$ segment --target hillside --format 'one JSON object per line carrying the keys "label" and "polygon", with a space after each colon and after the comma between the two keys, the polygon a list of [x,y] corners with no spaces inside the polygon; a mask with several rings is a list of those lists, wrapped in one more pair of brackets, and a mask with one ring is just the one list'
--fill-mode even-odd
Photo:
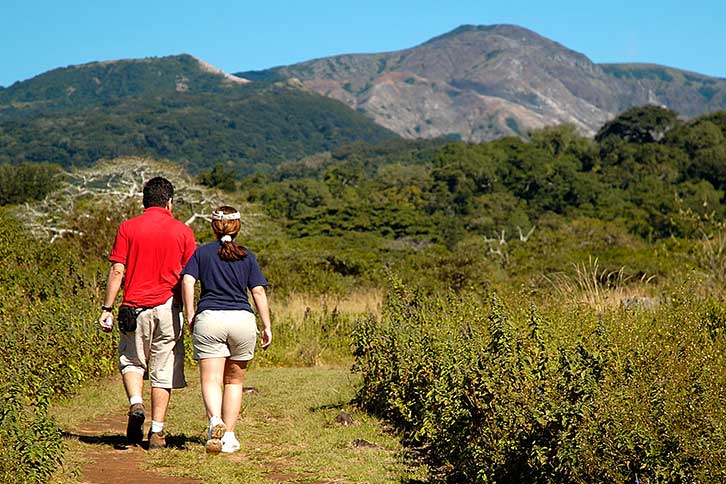
{"label": "hillside", "polygon": [[232,87],[247,84],[248,80],[227,74],[191,55],[184,54],[176,56],[97,62],[54,69],[25,81],[17,82],[0,92],[0,112],[4,116],[14,113],[62,108],[74,110],[105,103],[110,103],[130,97],[162,95],[174,92],[204,93],[229,91]]}
{"label": "hillside", "polygon": [[225,73],[191,56],[184,55],[164,58],[95,63],[54,70],[0,91],[0,163],[53,162],[66,167],[93,165],[98,159],[122,156],[149,156],[166,158],[179,162],[193,173],[221,162],[240,174],[267,169],[281,162],[332,149],[345,143],[356,141],[376,142],[397,137],[393,133],[377,125],[367,117],[334,100],[303,89],[293,82],[251,82]]}
{"label": "hillside", "polygon": [[606,74],[617,79],[620,85],[621,94],[625,102],[620,106],[624,109],[631,106],[649,103],[661,104],[685,116],[691,117],[720,110],[726,109],[726,79],[715,78],[696,73],[653,64],[602,64],[601,67]]}
{"label": "hillside", "polygon": [[466,25],[412,48],[388,53],[339,55],[258,72],[241,72],[239,76],[258,79],[298,78],[308,88],[343,102],[370,115],[378,123],[407,138],[422,137],[429,138],[454,134],[471,141],[489,140],[506,134],[521,134],[532,129],[559,123],[574,123],[584,134],[591,135],[606,121],[629,107],[648,103],[663,105],[689,117],[726,108],[726,81],[666,67],[632,64],[597,65],[583,55],[529,30],[513,25],[473,26]]}

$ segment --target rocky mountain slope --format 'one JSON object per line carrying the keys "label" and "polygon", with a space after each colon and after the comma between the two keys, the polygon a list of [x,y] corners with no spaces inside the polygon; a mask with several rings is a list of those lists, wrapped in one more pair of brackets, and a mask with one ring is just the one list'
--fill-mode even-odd
{"label": "rocky mountain slope", "polygon": [[270,78],[297,78],[309,89],[344,102],[353,108],[365,112],[381,125],[408,138],[453,135],[474,141],[489,140],[506,134],[522,134],[531,129],[559,123],[571,123],[590,136],[605,122],[626,108],[647,103],[659,104],[689,116],[726,108],[726,81],[670,68],[651,65],[597,65],[585,56],[524,28],[511,25],[464,26],[412,48],[390,53],[341,55],[263,71],[237,74],[251,79]]}

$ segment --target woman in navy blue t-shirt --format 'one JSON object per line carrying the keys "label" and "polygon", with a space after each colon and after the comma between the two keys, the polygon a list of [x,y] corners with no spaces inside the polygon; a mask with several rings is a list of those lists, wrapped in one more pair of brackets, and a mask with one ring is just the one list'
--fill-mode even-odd
{"label": "woman in navy blue t-shirt", "polygon": [[[193,335],[194,358],[199,360],[202,394],[209,419],[206,448],[209,453],[234,452],[241,447],[233,432],[240,412],[244,376],[247,364],[253,357],[258,332],[255,317],[248,298],[249,289],[263,325],[261,339],[263,349],[267,348],[272,340],[270,317],[265,288],[267,282],[260,269],[254,254],[234,241],[240,229],[240,213],[232,207],[223,206],[212,212],[212,229],[218,240],[198,247],[182,272],[182,291],[185,315]],[[200,303],[194,311],[194,285],[198,279],[201,283]]]}

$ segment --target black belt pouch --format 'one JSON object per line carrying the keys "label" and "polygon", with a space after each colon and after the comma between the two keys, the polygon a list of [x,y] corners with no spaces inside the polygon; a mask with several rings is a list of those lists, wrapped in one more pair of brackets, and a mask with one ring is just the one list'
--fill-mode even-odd
{"label": "black belt pouch", "polygon": [[119,309],[118,316],[118,323],[120,331],[125,334],[131,332],[135,332],[137,325],[137,313],[135,309],[129,306],[122,305]]}

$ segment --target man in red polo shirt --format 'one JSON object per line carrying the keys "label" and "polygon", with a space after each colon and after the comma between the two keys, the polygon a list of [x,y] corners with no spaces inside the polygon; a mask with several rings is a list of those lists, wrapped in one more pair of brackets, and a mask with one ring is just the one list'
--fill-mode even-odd
{"label": "man in red polo shirt", "polygon": [[163,177],[155,177],[146,183],[143,190],[144,214],[123,222],[119,227],[109,259],[111,263],[105,296],[99,321],[104,331],[112,331],[111,319],[114,302],[123,282],[123,295],[122,310],[136,319],[136,328],[126,326],[120,317],[119,365],[130,406],[128,415],[127,436],[131,443],[140,444],[143,439],[143,426],[146,416],[142,396],[144,375],[148,374],[151,385],[151,427],[149,433],[149,449],[165,447],[164,423],[172,388],[185,388],[183,330],[180,286],[179,282],[181,271],[197,247],[192,230],[172,216],[173,196],[173,184]]}

